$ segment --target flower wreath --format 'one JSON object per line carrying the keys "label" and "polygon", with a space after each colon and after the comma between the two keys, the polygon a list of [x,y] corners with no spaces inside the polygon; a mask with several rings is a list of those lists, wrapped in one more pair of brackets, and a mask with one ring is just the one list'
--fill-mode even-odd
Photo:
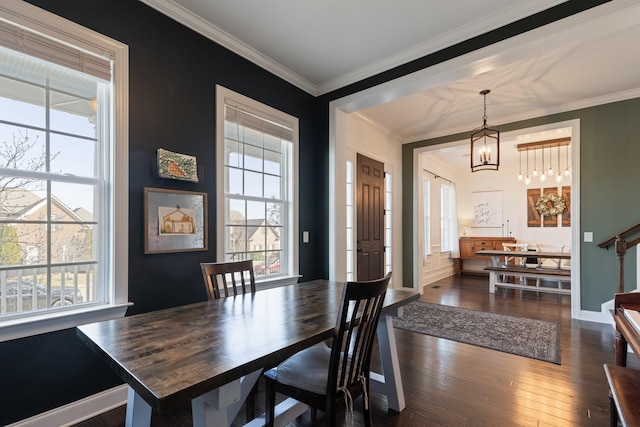
{"label": "flower wreath", "polygon": [[565,199],[556,193],[551,193],[540,196],[540,197],[536,202],[535,206],[540,215],[547,216],[554,216],[562,213],[566,208],[566,204]]}

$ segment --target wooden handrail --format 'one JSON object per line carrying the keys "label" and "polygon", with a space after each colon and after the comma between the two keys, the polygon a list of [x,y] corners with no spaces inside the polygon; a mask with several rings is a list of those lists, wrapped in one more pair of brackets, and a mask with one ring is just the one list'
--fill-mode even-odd
{"label": "wooden handrail", "polygon": [[624,293],[624,257],[628,249],[637,245],[640,243],[640,236],[630,241],[626,241],[625,237],[640,230],[640,223],[639,223],[597,244],[599,247],[607,249],[613,244],[616,252],[618,263],[618,272],[617,293]]}
{"label": "wooden handrail", "polygon": [[[640,223],[637,224],[619,233],[617,233],[613,236],[599,243],[598,244],[599,247],[603,248],[608,249],[608,247],[612,245],[618,237],[619,235],[622,239],[623,238],[627,235],[639,230],[640,230]],[[636,240],[640,240],[640,239],[636,239]]]}

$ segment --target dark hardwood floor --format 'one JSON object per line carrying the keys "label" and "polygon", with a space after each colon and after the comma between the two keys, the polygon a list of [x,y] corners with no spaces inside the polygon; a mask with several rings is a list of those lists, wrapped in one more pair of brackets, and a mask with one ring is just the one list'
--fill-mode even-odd
{"label": "dark hardwood floor", "polygon": [[[487,277],[466,275],[461,278],[451,277],[425,287],[421,300],[483,311],[560,322],[562,329],[562,364],[558,365],[401,330],[395,330],[407,408],[400,413],[387,410],[386,397],[373,393],[371,397],[374,414],[374,425],[382,426],[608,426],[608,390],[602,363],[614,363],[614,328],[608,325],[571,319],[570,297],[528,292],[511,291],[489,294]],[[192,426],[189,404],[168,414],[152,415],[152,426]],[[125,410],[121,407],[78,425],[84,427],[113,427],[124,425]],[[309,427],[322,425],[322,413],[313,421],[307,411],[290,426]],[[363,426],[361,402],[357,399],[353,426]],[[239,426],[244,422],[242,409],[233,426]],[[630,356],[629,366],[639,367],[636,357]],[[263,395],[259,393],[258,410],[264,409]],[[375,357],[372,362],[375,371],[380,362]]]}

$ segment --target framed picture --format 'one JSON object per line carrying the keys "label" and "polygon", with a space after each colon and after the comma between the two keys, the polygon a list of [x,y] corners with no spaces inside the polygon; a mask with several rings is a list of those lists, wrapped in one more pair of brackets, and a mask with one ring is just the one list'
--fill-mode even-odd
{"label": "framed picture", "polygon": [[501,189],[496,191],[488,191],[472,192],[471,194],[473,210],[472,227],[477,228],[491,228],[502,227],[502,193]]}
{"label": "framed picture", "polygon": [[145,254],[207,250],[207,193],[184,191],[145,187],[144,192],[144,206]]}
{"label": "framed picture", "polygon": [[196,157],[174,152],[173,152],[160,148],[157,151],[158,173],[160,177],[187,181],[198,182],[197,171],[197,162]]}

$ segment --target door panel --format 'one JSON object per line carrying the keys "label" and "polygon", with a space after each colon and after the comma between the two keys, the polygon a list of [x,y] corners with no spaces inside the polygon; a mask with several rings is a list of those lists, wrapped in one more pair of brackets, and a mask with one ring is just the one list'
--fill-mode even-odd
{"label": "door panel", "polygon": [[356,192],[357,261],[357,269],[356,274],[357,280],[374,280],[384,276],[384,164],[359,154],[357,155]]}

